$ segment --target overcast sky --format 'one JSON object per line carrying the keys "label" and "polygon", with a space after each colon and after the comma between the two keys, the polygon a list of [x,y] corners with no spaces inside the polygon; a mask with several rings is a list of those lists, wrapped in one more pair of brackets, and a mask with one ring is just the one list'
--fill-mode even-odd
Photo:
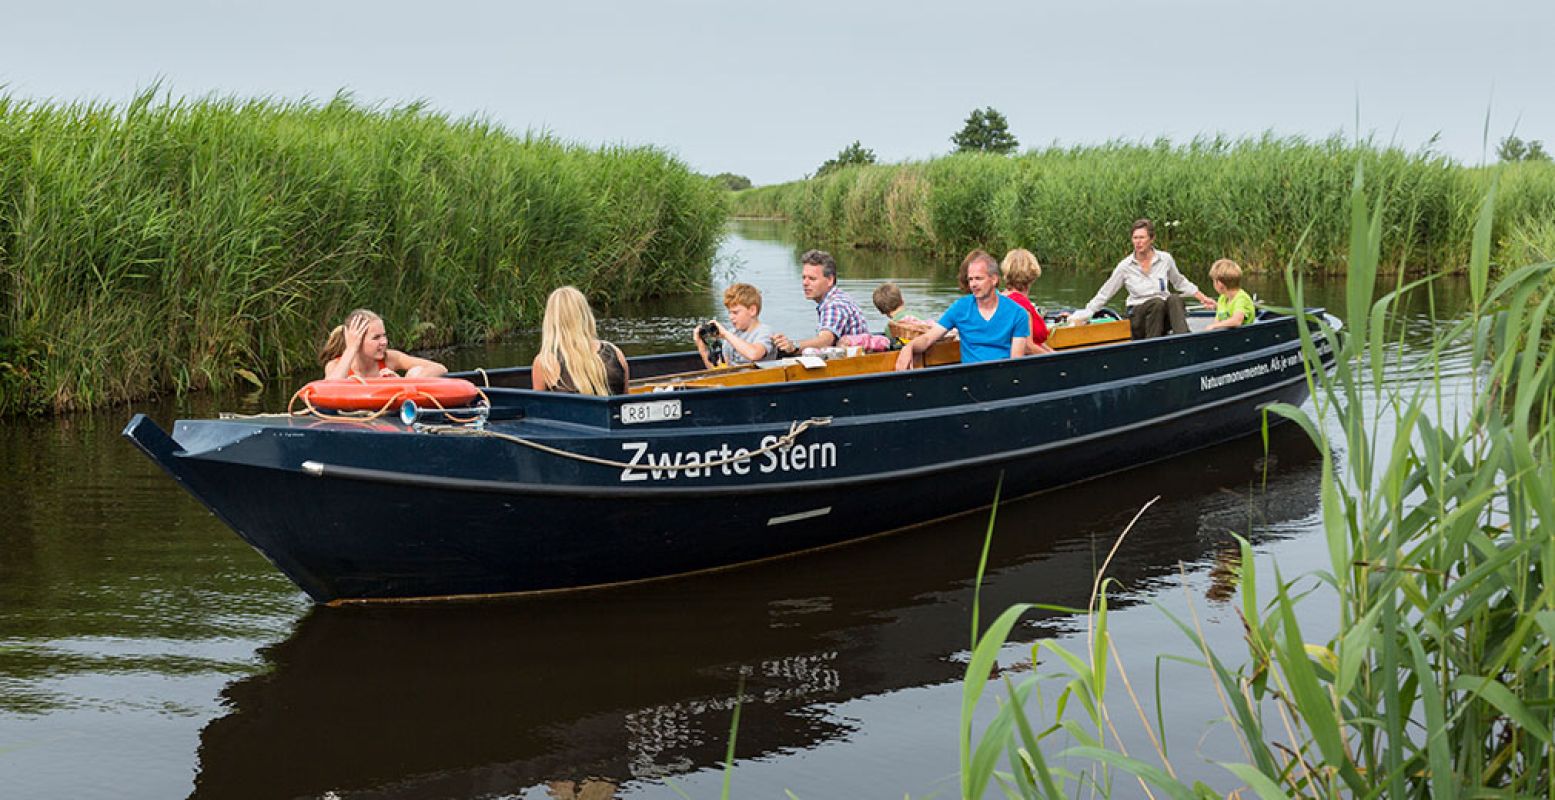
{"label": "overcast sky", "polygon": [[704,173],[736,172],[761,184],[800,178],[855,139],[889,162],[947,153],[950,137],[973,108],[990,105],[1004,112],[1023,147],[1215,134],[1346,134],[1363,133],[1416,150],[1438,135],[1437,150],[1468,164],[1481,162],[1488,113],[1491,146],[1510,131],[1555,147],[1555,60],[1549,53],[1555,13],[1553,0],[1373,2],[1367,0],[957,3],[674,0],[670,2],[431,3],[384,0],[113,2],[8,3],[0,33],[0,92],[29,99],[122,101],[158,80],[177,95],[231,94],[326,98],[345,88],[364,101],[395,103],[421,99],[454,116],[481,114],[515,131],[545,130],[572,142],[658,144]]}

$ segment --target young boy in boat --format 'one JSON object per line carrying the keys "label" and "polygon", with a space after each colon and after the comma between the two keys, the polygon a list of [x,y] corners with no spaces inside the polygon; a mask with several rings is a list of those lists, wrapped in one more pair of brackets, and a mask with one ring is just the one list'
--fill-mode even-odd
{"label": "young boy in boat", "polygon": [[1213,263],[1209,272],[1214,287],[1219,295],[1216,301],[1216,319],[1206,329],[1232,328],[1252,323],[1256,316],[1256,306],[1250,295],[1240,287],[1242,271],[1239,265],[1232,260],[1222,258]]}
{"label": "young boy in boat", "polygon": [[963,260],[962,269],[970,294],[957,300],[928,331],[916,337],[900,351],[894,368],[899,371],[912,368],[918,354],[925,352],[951,329],[959,330],[961,363],[966,364],[1005,358],[1018,358],[1024,355],[1031,333],[1029,315],[1019,304],[998,292],[1000,263],[983,250],[975,250]]}
{"label": "young boy in boat", "polygon": [[[775,358],[774,329],[759,320],[762,303],[760,291],[752,285],[745,283],[734,283],[725,290],[723,301],[734,329],[733,332],[717,319],[708,321],[717,328],[721,341],[721,357],[724,364],[737,365]],[[702,335],[705,326],[699,325],[693,332],[693,339],[704,364],[708,369],[714,366],[709,348]]]}
{"label": "young boy in boat", "polygon": [[386,328],[380,316],[367,309],[357,309],[350,312],[343,323],[332,330],[319,358],[325,370],[324,379],[336,380],[354,377],[370,378],[385,377],[429,378],[443,376],[448,371],[442,364],[389,348]]}
{"label": "young boy in boat", "polygon": [[887,330],[896,341],[904,345],[917,335],[927,331],[931,324],[908,312],[904,299],[898,286],[890,281],[879,286],[874,290],[872,298],[875,306],[880,313],[886,316],[888,324]]}

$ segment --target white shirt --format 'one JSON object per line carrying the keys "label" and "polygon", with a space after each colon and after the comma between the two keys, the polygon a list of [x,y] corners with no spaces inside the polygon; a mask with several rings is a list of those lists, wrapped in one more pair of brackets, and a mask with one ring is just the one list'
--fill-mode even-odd
{"label": "white shirt", "polygon": [[1130,309],[1139,304],[1152,299],[1167,299],[1170,295],[1169,287],[1187,295],[1196,295],[1200,290],[1179,271],[1172,256],[1165,251],[1155,250],[1150,271],[1146,273],[1134,255],[1130,254],[1117,265],[1108,279],[1084,309],[1073,313],[1070,318],[1074,322],[1086,322],[1111,299],[1121,287],[1128,290],[1126,305]]}

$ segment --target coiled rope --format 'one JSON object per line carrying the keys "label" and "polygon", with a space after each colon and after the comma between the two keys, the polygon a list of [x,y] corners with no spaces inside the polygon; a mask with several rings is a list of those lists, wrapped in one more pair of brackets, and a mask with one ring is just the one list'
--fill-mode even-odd
{"label": "coiled rope", "polygon": [[[646,465],[639,463],[629,463],[568,451],[525,438],[486,429],[478,429],[455,425],[423,424],[418,429],[432,434],[473,436],[496,438],[546,453],[583,462],[617,469],[638,470],[644,469]],[[744,461],[790,445],[801,435],[811,428],[829,425],[832,421],[832,417],[813,417],[808,420],[791,422],[788,432],[778,437],[773,443],[742,455],[690,465],[680,465],[679,469],[697,468],[706,469]]]}

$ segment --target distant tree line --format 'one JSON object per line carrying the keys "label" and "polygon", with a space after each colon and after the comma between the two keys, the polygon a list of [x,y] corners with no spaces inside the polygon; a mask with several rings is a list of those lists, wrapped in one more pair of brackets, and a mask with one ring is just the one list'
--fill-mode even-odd
{"label": "distant tree line", "polygon": [[[950,137],[950,141],[956,145],[956,152],[977,152],[1007,154],[1014,152],[1019,146],[1018,139],[1010,132],[1006,116],[990,106],[970,112],[961,129]],[[811,177],[819,178],[844,167],[875,164],[877,160],[875,153],[856,140],[832,158],[822,163]]]}
{"label": "distant tree line", "polygon": [[957,146],[956,152],[980,152],[997,153],[1002,155],[1012,153],[1019,145],[1018,139],[1008,130],[1008,120],[999,112],[990,106],[972,111],[966,120],[962,129],[950,137],[950,141]]}
{"label": "distant tree line", "polygon": [[[1019,146],[1018,139],[1010,132],[1007,117],[989,105],[971,112],[964,122],[963,127],[949,138],[958,153],[972,152],[993,153],[1004,155],[1014,152]],[[1501,140],[1497,149],[1498,159],[1503,162],[1550,161],[1551,157],[1541,141],[1525,140],[1510,134]],[[874,152],[856,140],[821,165],[812,177],[820,178],[842,167],[874,164],[877,160]],[[730,188],[749,188],[749,181],[739,176],[726,174],[717,179],[731,178],[745,180],[745,185]]]}
{"label": "distant tree line", "polygon": [[1509,135],[1502,140],[1498,146],[1497,153],[1499,160],[1503,162],[1542,161],[1548,162],[1552,158],[1545,150],[1541,141],[1526,141],[1514,135]]}
{"label": "distant tree line", "polygon": [[752,188],[752,181],[746,176],[725,172],[712,177],[711,180],[721,187],[731,191],[737,191]]}
{"label": "distant tree line", "polygon": [[873,150],[863,147],[860,141],[856,140],[844,148],[834,157],[822,163],[813,176],[819,178],[844,167],[875,164],[877,160]]}

